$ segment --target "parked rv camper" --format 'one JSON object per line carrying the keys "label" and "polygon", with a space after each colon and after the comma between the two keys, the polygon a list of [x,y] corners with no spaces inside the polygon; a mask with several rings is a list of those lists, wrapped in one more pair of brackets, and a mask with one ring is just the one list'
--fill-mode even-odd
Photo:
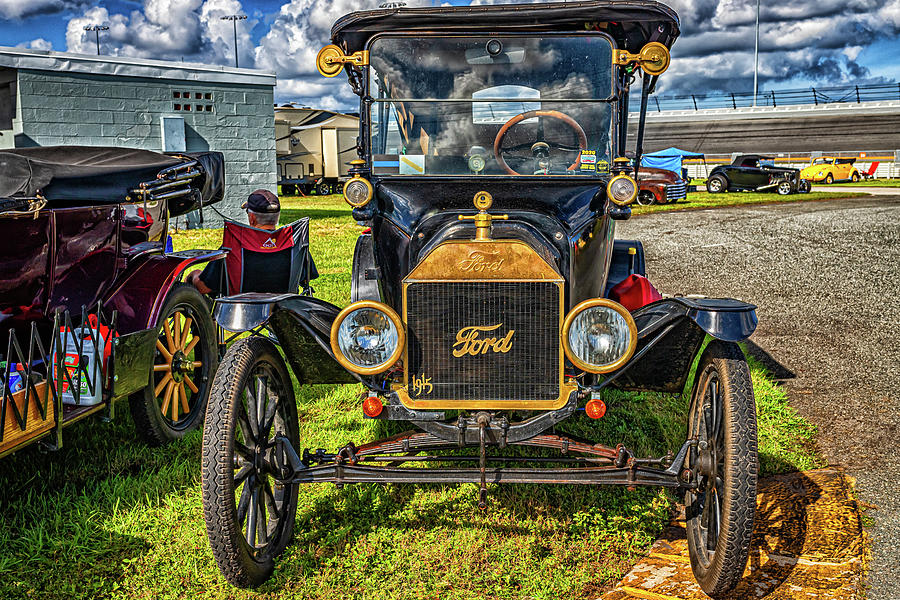
{"label": "parked rv camper", "polygon": [[321,195],[339,192],[343,184],[348,178],[349,161],[358,158],[356,150],[359,122],[358,116],[323,110],[288,106],[275,107],[276,151],[279,183],[282,187],[282,193],[290,195],[300,192],[307,195],[313,191]]}

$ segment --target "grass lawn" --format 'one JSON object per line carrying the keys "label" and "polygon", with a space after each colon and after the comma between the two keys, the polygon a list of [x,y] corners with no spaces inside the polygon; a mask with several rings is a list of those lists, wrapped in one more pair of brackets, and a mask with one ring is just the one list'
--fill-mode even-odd
{"label": "grass lawn", "polygon": [[[112,424],[92,419],[66,429],[66,447],[50,455],[33,446],[0,462],[0,598],[329,598],[595,598],[632,566],[669,519],[675,498],[664,490],[526,486],[490,487],[488,511],[477,510],[475,485],[357,485],[338,489],[328,483],[302,487],[294,541],[278,563],[274,577],[256,593],[233,589],[220,577],[206,540],[199,485],[200,431],[163,449],[149,449],[137,440],[127,406],[122,403]],[[609,445],[623,441],[641,454],[659,455],[678,448],[684,436],[687,405],[684,396],[610,391],[605,397],[610,411],[598,422],[582,416],[569,419],[559,428]],[[313,283],[319,296],[340,305],[349,302],[349,274],[353,245],[359,229],[338,196],[284,200],[285,223],[304,214],[313,216],[311,246],[322,277]],[[757,363],[751,363],[759,415],[762,474],[821,466],[814,448],[814,428],[787,405],[786,396]],[[403,425],[362,419],[355,385],[298,388],[301,436],[308,447],[333,449],[350,441],[359,443],[400,431]],[[175,248],[218,247],[221,231],[176,233]]]}
{"label": "grass lawn", "polygon": [[709,194],[705,192],[688,193],[686,200],[660,205],[656,204],[647,206],[632,205],[632,211],[636,215],[677,210],[685,210],[715,208],[740,205],[817,201],[844,198],[865,197],[869,195],[864,192],[854,191],[814,192],[803,194],[792,194],[783,196],[776,193],[732,192],[720,194]]}
{"label": "grass lawn", "polygon": [[[830,184],[834,186],[853,187],[900,187],[900,179],[896,178],[892,179],[884,179],[862,180],[858,182],[845,182]],[[814,185],[823,185],[820,183],[814,183]]]}

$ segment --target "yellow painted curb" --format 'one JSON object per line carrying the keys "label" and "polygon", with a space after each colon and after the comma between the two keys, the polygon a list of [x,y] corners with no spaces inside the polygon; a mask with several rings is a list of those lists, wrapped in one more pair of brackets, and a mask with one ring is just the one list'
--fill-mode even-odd
{"label": "yellow painted curb", "polygon": [[[741,582],[730,597],[777,600],[857,600],[863,597],[865,569],[868,562],[868,549],[859,506],[853,491],[854,481],[840,469],[828,468],[776,476],[760,480],[758,488],[757,511],[748,564]],[[627,597],[645,600],[700,600],[708,598],[696,582],[691,571],[683,522],[675,521],[654,544],[648,556],[635,565],[615,588],[601,596],[599,600],[622,600]]]}

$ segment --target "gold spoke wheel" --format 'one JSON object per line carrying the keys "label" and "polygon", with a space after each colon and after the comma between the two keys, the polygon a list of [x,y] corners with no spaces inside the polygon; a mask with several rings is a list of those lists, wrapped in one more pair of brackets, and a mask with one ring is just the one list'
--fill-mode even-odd
{"label": "gold spoke wheel", "polygon": [[181,310],[177,310],[162,322],[163,335],[155,342],[158,353],[157,362],[153,367],[154,373],[163,373],[163,377],[155,384],[154,393],[161,405],[160,412],[174,423],[189,414],[191,410],[188,393],[195,394],[199,393],[199,389],[192,378],[195,370],[203,367],[203,361],[194,359],[192,355],[201,338],[192,331],[193,319]]}

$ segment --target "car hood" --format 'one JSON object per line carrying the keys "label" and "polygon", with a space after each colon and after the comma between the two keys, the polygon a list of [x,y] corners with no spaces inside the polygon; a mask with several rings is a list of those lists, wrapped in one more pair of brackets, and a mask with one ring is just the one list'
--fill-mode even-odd
{"label": "car hood", "polygon": [[829,165],[815,165],[806,167],[800,171],[801,177],[812,177],[816,175],[821,172],[824,173],[829,173],[831,166]]}

